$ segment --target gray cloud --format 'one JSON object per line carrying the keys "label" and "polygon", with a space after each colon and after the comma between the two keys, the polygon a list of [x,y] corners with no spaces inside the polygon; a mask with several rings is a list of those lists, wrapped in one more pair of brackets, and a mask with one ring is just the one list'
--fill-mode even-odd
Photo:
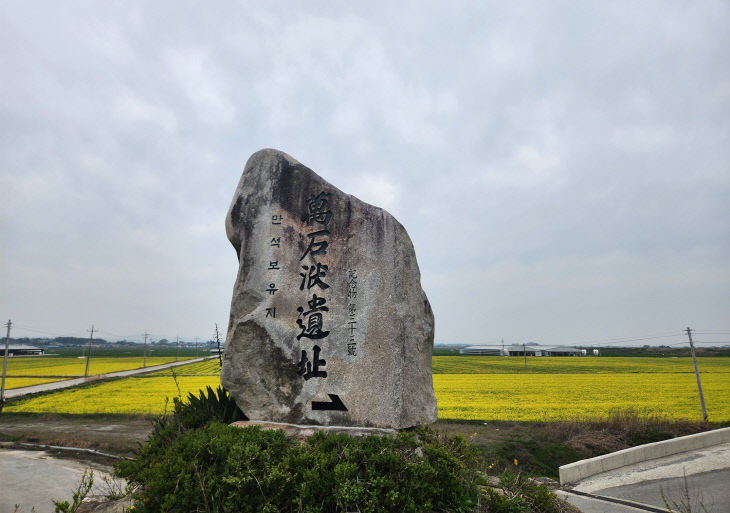
{"label": "gray cloud", "polygon": [[340,188],[393,212],[411,233],[437,321],[437,340],[457,342],[575,342],[680,330],[686,324],[727,330],[730,289],[730,65],[727,3],[717,1],[691,5],[681,2],[574,4],[465,5],[389,4],[260,7],[243,3],[212,9],[189,3],[9,3],[0,15],[0,65],[6,78],[0,84],[2,192],[1,310],[20,324],[61,335],[85,330],[93,321],[111,334],[135,334],[148,329],[163,336],[208,336],[214,321],[225,325],[237,260],[224,235],[223,218],[246,158],[262,146],[284,149]]}

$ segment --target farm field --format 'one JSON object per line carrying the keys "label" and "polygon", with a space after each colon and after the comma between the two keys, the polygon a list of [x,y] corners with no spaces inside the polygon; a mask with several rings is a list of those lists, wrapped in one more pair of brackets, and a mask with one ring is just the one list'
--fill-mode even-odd
{"label": "farm field", "polygon": [[[692,361],[688,358],[528,358],[528,372],[524,371],[524,359],[499,357],[465,357],[437,356],[433,358],[434,384],[441,419],[477,420],[548,421],[603,419],[613,412],[631,410],[646,416],[658,415],[676,419],[702,420]],[[219,383],[217,359],[175,368],[174,375],[170,369],[141,376],[91,384],[86,386],[9,402],[5,409],[14,412],[162,414],[169,406],[165,399],[194,392],[209,385],[215,388]],[[711,422],[730,422],[730,358],[707,358],[699,361],[707,408]]]}
{"label": "farm field", "polygon": [[[66,377],[79,377],[85,375],[86,357],[19,357],[8,359],[7,373],[8,377],[37,377],[41,376]],[[143,357],[100,357],[96,358],[92,356],[89,368],[89,375],[104,374],[111,372],[134,369],[143,367],[144,361]],[[145,366],[149,367],[175,361],[175,357],[147,357]],[[190,359],[191,357],[182,357],[179,359]]]}
{"label": "farm field", "polygon": [[[433,374],[548,374],[641,373],[694,373],[693,361],[688,357],[669,357],[665,358],[651,357],[528,357],[526,371],[524,357],[474,356],[434,356],[432,362]],[[701,373],[730,373],[730,359],[719,357],[698,358],[698,365]]]}
{"label": "farm field", "polygon": [[156,376],[154,377],[130,377],[94,383],[85,386],[71,388],[48,394],[38,396],[24,400],[8,402],[4,410],[10,412],[42,413],[85,414],[162,414],[172,409],[172,398],[180,394],[183,398],[190,392],[195,393],[208,385],[215,387],[219,385],[218,376],[184,377],[177,378],[177,382],[170,377]]}
{"label": "farm field", "polygon": [[6,389],[18,388],[36,385],[49,382],[60,381],[60,379],[54,378],[29,378],[7,377],[5,385]]}
{"label": "farm field", "polygon": [[146,376],[173,376],[173,371],[175,376],[220,376],[220,365],[218,359],[216,358],[200,362],[193,363],[171,369],[165,369],[146,374]]}
{"label": "farm field", "polygon": [[[439,418],[446,419],[473,420],[548,421],[602,420],[617,412],[633,411],[643,417],[654,416],[700,421],[702,416],[694,373],[663,373],[641,374],[618,373],[614,374],[492,374],[434,374],[434,385],[438,402]],[[709,417],[712,422],[730,422],[730,373],[703,374],[702,384]]]}

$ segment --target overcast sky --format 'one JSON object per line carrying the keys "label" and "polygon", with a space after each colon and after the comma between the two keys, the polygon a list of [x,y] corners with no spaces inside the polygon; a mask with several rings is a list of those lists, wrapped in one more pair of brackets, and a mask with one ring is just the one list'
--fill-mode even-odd
{"label": "overcast sky", "polygon": [[102,338],[140,338],[146,329],[156,338],[210,338],[215,322],[225,331],[238,259],[223,230],[225,215],[247,157],[265,146],[285,151],[346,192],[390,211],[408,230],[415,246],[423,283],[436,317],[436,342],[572,344],[660,336],[641,343],[681,343],[683,327],[726,333],[705,334],[701,340],[730,341],[730,5],[727,1],[587,2],[220,2],[4,2],[0,12],[0,267],[0,317],[14,321],[13,336],[85,335],[93,322]]}

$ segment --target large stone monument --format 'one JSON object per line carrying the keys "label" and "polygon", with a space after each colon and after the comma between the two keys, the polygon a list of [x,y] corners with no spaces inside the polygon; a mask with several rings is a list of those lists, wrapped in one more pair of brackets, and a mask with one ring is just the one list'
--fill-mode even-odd
{"label": "large stone monument", "polygon": [[299,424],[401,428],[435,422],[437,411],[431,373],[434,326],[432,309],[422,289],[414,249],[406,230],[389,213],[344,193],[285,153],[270,149],[258,151],[248,159],[226,219],[226,232],[238,255],[239,269],[234,288],[221,377],[221,382],[250,419]]}

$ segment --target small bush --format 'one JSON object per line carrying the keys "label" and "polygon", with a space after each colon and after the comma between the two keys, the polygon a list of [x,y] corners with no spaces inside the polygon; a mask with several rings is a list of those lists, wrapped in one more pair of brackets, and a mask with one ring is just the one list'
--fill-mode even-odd
{"label": "small bush", "polygon": [[533,484],[520,477],[503,476],[500,493],[484,487],[485,475],[479,449],[458,436],[449,438],[425,428],[399,432],[395,437],[376,436],[356,437],[332,433],[317,433],[302,443],[288,438],[281,430],[263,430],[256,426],[236,428],[227,424],[246,417],[222,388],[214,392],[210,387],[197,397],[190,394],[186,402],[176,397],[172,416],[159,418],[152,433],[134,460],[117,462],[117,475],[128,480],[135,501],[134,512],[294,513],[375,512],[421,512],[558,513],[565,504],[543,486]]}
{"label": "small bush", "polygon": [[186,428],[198,428],[213,420],[225,423],[229,423],[241,420],[248,420],[230,395],[219,385],[215,391],[208,385],[205,391],[201,390],[198,397],[191,393],[188,394],[187,403],[178,398],[174,398],[174,417]]}
{"label": "small bush", "polygon": [[415,432],[401,432],[394,438],[376,436],[356,437],[334,434],[315,434],[302,445],[286,438],[282,431],[265,431],[255,426],[240,429],[213,422],[202,428],[185,430],[170,439],[168,431],[163,431],[143,446],[137,459],[118,464],[118,473],[138,487],[137,510],[147,512],[165,511],[176,512],[200,511],[231,512],[328,512],[350,511],[371,512],[473,511],[477,505],[481,479],[478,474],[479,460],[475,450],[459,438],[444,440],[425,428]]}

